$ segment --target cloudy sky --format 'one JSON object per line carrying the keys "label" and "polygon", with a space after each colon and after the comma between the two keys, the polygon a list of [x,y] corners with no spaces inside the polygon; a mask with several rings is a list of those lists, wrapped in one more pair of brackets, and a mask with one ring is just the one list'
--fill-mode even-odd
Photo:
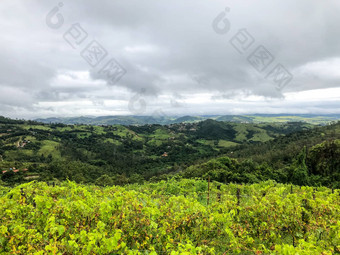
{"label": "cloudy sky", "polygon": [[141,0],[75,0],[71,1],[1,0],[0,9],[0,115],[17,118],[30,118],[60,116],[139,115],[149,115],[161,112],[166,115],[276,113],[340,113],[340,0],[259,0],[227,0],[206,1],[200,0]]}

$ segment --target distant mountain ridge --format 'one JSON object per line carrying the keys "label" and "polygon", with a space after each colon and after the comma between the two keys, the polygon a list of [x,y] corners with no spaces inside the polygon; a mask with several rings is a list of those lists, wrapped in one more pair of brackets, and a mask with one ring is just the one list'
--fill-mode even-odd
{"label": "distant mountain ridge", "polygon": [[313,124],[326,124],[335,121],[340,120],[340,114],[317,115],[311,114],[255,114],[253,115],[213,115],[191,116],[110,116],[90,117],[86,116],[74,117],[64,117],[41,118],[35,119],[35,121],[49,124],[50,123],[77,124],[100,125],[113,125],[117,124],[124,125],[134,125],[157,124],[165,125],[179,123],[192,123],[211,119],[219,121],[227,121],[239,123],[254,123],[277,122],[305,122]]}

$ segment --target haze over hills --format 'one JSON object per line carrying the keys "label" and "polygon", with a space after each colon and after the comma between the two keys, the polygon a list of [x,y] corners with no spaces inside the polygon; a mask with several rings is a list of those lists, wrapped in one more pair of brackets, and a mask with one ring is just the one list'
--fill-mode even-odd
{"label": "haze over hills", "polygon": [[305,122],[313,124],[326,124],[335,121],[340,120],[340,114],[329,114],[325,115],[307,114],[256,114],[252,115],[211,115],[189,116],[112,116],[107,116],[93,117],[89,116],[73,117],[37,118],[36,121],[48,124],[52,123],[73,124],[105,125],[113,125],[117,124],[124,125],[134,125],[157,124],[162,124],[164,125],[178,123],[183,123],[187,122],[190,123],[202,121],[207,119],[211,119],[219,121],[227,121],[239,123],[254,123],[277,122]]}

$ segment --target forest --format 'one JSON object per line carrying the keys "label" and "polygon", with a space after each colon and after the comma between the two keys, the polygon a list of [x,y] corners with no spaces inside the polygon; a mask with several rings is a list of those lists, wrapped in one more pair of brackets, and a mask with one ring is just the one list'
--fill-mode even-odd
{"label": "forest", "polygon": [[[120,125],[106,126],[51,124],[45,124],[33,121],[25,121],[0,118],[0,167],[2,171],[1,180],[4,185],[13,185],[30,181],[34,179],[43,181],[70,180],[79,183],[107,183],[118,185],[164,180],[176,176],[188,178],[208,178],[225,183],[253,183],[269,180],[274,180],[281,183],[292,183],[297,185],[326,186],[332,188],[339,188],[340,150],[340,124],[335,122],[328,125],[313,125],[305,122],[269,123],[246,123],[224,122],[209,119],[199,122],[164,125],[156,124],[124,126]],[[14,172],[12,168],[28,170]]]}

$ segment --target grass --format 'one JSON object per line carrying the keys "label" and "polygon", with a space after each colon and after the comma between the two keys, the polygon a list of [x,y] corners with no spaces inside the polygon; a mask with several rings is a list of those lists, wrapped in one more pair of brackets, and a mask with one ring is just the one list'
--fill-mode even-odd
{"label": "grass", "polygon": [[21,161],[19,160],[26,156],[30,157],[34,155],[34,152],[32,150],[28,150],[20,149],[21,150],[7,151],[4,154],[6,158],[7,161]]}
{"label": "grass", "polygon": [[20,127],[27,130],[32,129],[37,129],[49,131],[53,130],[48,126],[42,125],[20,125]]}
{"label": "grass", "polygon": [[197,139],[199,140],[195,140],[198,142],[205,145],[214,146],[215,140],[209,140],[201,139]]}
{"label": "grass", "polygon": [[56,148],[60,145],[59,144],[58,142],[48,140],[44,140],[42,143],[42,146],[38,152],[38,155],[44,155],[46,158],[50,153],[54,159],[62,157],[61,156],[59,150]]}
{"label": "grass", "polygon": [[93,126],[94,130],[93,132],[96,134],[101,135],[101,134],[105,134],[106,133],[104,127],[98,126]]}
{"label": "grass", "polygon": [[258,123],[265,122],[269,123],[276,122],[282,122],[280,123],[287,122],[306,122],[317,125],[322,124],[326,124],[332,121],[336,121],[336,118],[324,116],[317,116],[309,118],[308,117],[296,116],[279,116],[275,117],[269,116],[268,117],[264,116],[253,116],[249,115],[251,116],[244,116],[252,118],[254,123]]}
{"label": "grass", "polygon": [[156,140],[157,139],[162,140],[166,140],[170,138],[171,137],[169,133],[166,130],[159,128],[155,130],[153,134]]}
{"label": "grass", "polygon": [[84,138],[88,138],[91,134],[92,133],[84,132],[79,132],[78,134],[77,132],[77,137],[83,139]]}
{"label": "grass", "polygon": [[70,131],[75,130],[69,126],[65,126],[67,127],[57,127],[57,130],[61,132],[68,131]]}
{"label": "grass", "polygon": [[32,142],[36,141],[36,138],[33,136],[26,136],[25,139]]}
{"label": "grass", "polygon": [[239,144],[237,143],[225,140],[219,140],[218,146],[221,147],[229,147],[234,146]]}
{"label": "grass", "polygon": [[[233,123],[233,127],[237,132],[235,139],[235,141],[240,142],[249,141],[260,142],[264,142],[274,139],[268,134],[270,133],[261,127],[266,125],[255,125],[257,126],[251,125],[245,125],[237,123]],[[251,138],[247,137],[248,136],[251,131],[253,133]]]}
{"label": "grass", "polygon": [[118,140],[117,140],[110,138],[108,138],[103,141],[104,143],[107,142],[117,145],[120,145],[122,143]]}
{"label": "grass", "polygon": [[160,146],[162,143],[162,141],[160,140],[153,139],[148,142],[149,145],[153,145]]}
{"label": "grass", "polygon": [[247,128],[247,126],[238,124],[239,123],[234,123],[236,124],[232,124],[234,129],[237,131],[236,138],[235,136],[235,141],[242,142],[246,141],[247,139],[247,137],[246,137],[248,133]]}
{"label": "grass", "polygon": [[112,131],[114,135],[117,135],[121,137],[125,137],[129,135],[132,135],[132,139],[135,140],[139,140],[139,141],[143,140],[143,138],[139,136],[133,131],[129,129],[124,126],[120,125],[115,125],[113,126],[117,128],[117,130],[116,131]]}
{"label": "grass", "polygon": [[273,138],[269,136],[266,132],[258,132],[260,133],[255,133],[251,139],[249,140],[256,142],[265,142],[273,139]]}

